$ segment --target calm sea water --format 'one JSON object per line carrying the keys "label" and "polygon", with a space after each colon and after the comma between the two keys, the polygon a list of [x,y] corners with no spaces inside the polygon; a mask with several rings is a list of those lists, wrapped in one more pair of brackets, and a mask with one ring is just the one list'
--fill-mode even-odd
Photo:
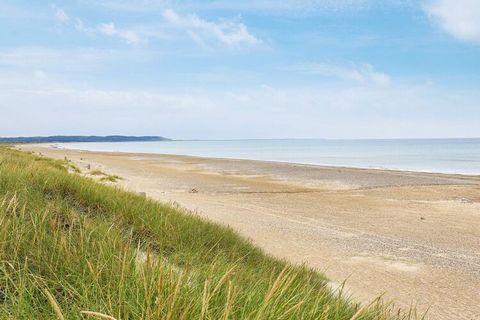
{"label": "calm sea water", "polygon": [[291,140],[259,140],[197,141],[135,142],[100,143],[78,143],[60,144],[59,147],[96,151],[172,154],[222,158],[263,160],[310,164],[370,168],[377,168],[406,170],[480,175],[480,139],[439,139],[385,140],[331,140],[309,139],[295,139]]}

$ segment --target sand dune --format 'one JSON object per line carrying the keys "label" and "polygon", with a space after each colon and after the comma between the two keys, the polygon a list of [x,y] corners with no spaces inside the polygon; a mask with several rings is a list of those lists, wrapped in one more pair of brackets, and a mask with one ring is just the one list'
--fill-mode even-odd
{"label": "sand dune", "polygon": [[480,181],[480,177],[408,172],[339,168],[240,160],[213,159],[179,156],[90,152],[56,149],[46,145],[26,145],[21,148],[56,158],[68,157],[84,170],[88,165],[125,178],[119,184],[130,190],[146,193],[153,198],[178,204],[214,221],[229,225],[270,253],[297,263],[305,263],[326,273],[334,288],[346,279],[349,294],[360,301],[370,301],[382,293],[387,300],[392,299],[402,308],[416,302],[420,313],[430,307],[430,319],[480,319]]}

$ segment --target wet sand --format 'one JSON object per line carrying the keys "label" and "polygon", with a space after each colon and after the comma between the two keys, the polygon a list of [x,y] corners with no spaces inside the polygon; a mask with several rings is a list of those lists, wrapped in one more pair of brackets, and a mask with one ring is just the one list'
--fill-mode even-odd
{"label": "wet sand", "polygon": [[49,145],[23,145],[23,149],[62,159],[66,156],[86,172],[87,165],[126,178],[117,183],[131,191],[146,192],[148,196],[161,201],[176,203],[209,219],[230,226],[272,255],[297,263],[305,263],[325,273],[331,280],[334,288],[345,280],[348,293],[359,301],[368,302],[381,295],[404,309],[416,303],[419,314],[430,307],[428,319],[480,319],[480,177],[456,175],[329,167],[257,161],[217,159],[165,155],[92,152],[57,149]]}

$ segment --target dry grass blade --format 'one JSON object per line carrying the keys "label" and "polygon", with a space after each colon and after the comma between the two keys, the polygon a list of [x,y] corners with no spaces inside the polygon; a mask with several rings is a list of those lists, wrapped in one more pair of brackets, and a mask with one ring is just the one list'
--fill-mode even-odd
{"label": "dry grass blade", "polygon": [[350,320],[354,320],[358,319],[359,316],[366,310],[375,303],[379,301],[381,297],[376,297],[372,302],[367,305],[362,306],[350,319]]}
{"label": "dry grass blade", "polygon": [[53,309],[54,309],[55,313],[60,320],[65,320],[60,308],[56,300],[48,290],[49,289],[45,289],[43,290],[49,302]]}
{"label": "dry grass blade", "polygon": [[111,316],[103,314],[98,312],[86,311],[81,311],[80,313],[84,315],[85,315],[98,318],[100,319],[113,320],[117,320],[117,319]]}

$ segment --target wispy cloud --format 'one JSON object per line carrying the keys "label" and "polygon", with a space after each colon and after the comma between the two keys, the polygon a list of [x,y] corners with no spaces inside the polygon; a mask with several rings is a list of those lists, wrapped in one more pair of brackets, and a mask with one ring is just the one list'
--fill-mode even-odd
{"label": "wispy cloud", "polygon": [[428,15],[435,19],[443,30],[457,38],[465,41],[480,42],[480,0],[431,0],[425,5],[425,9]]}
{"label": "wispy cloud", "polygon": [[74,26],[77,31],[93,35],[98,34],[111,37],[120,39],[127,43],[135,45],[139,44],[146,41],[145,39],[141,37],[138,33],[133,30],[118,28],[113,22],[101,23],[95,26],[89,26],[81,19],[77,17],[72,17],[69,15],[62,9],[56,6],[52,6],[54,12],[54,16],[57,21],[65,25]]}
{"label": "wispy cloud", "polygon": [[55,13],[54,12],[55,19],[59,22],[63,24],[68,24],[70,20],[70,18],[68,14],[62,9],[57,7],[54,5],[52,5],[52,9],[53,9]]}
{"label": "wispy cloud", "polygon": [[[236,20],[219,19],[218,21],[209,21],[201,18],[194,14],[180,14],[171,9],[165,9],[161,14],[164,20],[170,28],[175,28],[183,31],[198,43],[205,45],[213,41],[229,46],[244,45],[253,46],[262,42],[258,38],[251,34],[245,24]],[[158,36],[159,30],[155,32],[151,32],[151,27],[144,26],[138,30],[123,28],[118,27],[114,22],[106,22],[93,25],[89,24],[79,17],[71,16],[63,9],[53,5],[54,17],[61,25],[73,27],[80,32],[92,35],[101,35],[120,39],[125,42],[134,45],[145,43],[150,36]],[[162,26],[157,26],[157,28],[162,28]]]}
{"label": "wispy cloud", "polygon": [[172,26],[186,31],[195,41],[204,43],[210,39],[214,39],[226,45],[231,46],[242,44],[253,45],[260,43],[260,40],[250,33],[244,24],[236,21],[220,20],[216,22],[204,20],[197,16],[192,14],[188,15],[181,15],[170,9],[165,9],[162,14],[165,20]]}
{"label": "wispy cloud", "polygon": [[334,78],[347,81],[351,81],[363,84],[371,84],[381,86],[388,86],[391,82],[391,78],[387,74],[375,70],[373,66],[369,64],[351,64],[346,66],[326,63],[306,63],[297,65],[287,68],[287,69],[301,73],[322,76],[323,77]]}
{"label": "wispy cloud", "polygon": [[103,23],[97,26],[96,30],[102,34],[113,37],[117,37],[131,44],[138,44],[144,41],[143,40],[136,32],[135,32],[131,30],[126,30],[118,29],[113,22],[109,22],[111,23]]}

